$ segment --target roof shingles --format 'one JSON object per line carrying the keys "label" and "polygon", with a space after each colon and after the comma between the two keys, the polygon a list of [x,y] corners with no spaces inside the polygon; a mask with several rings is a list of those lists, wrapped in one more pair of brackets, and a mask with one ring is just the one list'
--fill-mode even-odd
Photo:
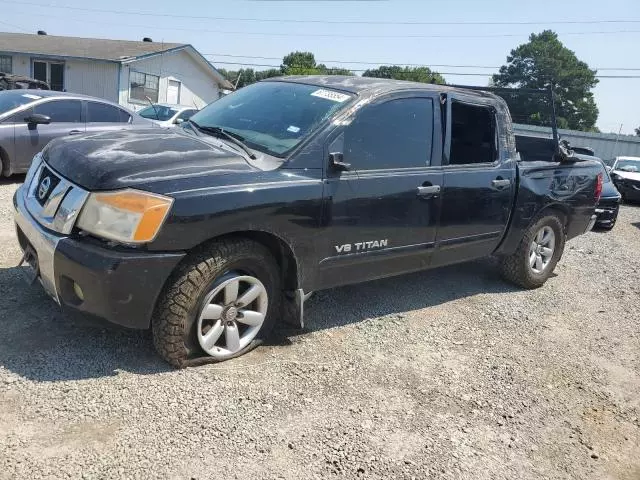
{"label": "roof shingles", "polygon": [[119,62],[128,58],[137,57],[149,54],[158,53],[180,47],[187,47],[187,44],[100,39],[85,38],[0,32],[0,52],[22,53],[82,58]]}

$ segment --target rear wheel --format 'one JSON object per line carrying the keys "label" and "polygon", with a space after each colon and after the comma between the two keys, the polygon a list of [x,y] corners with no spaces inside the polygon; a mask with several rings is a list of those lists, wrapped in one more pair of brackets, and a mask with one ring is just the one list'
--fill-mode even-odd
{"label": "rear wheel", "polygon": [[555,216],[544,216],[535,221],[526,232],[517,250],[512,255],[503,257],[500,262],[501,272],[504,278],[522,287],[530,289],[542,286],[551,275],[564,250],[565,240],[564,230],[561,221]]}
{"label": "rear wheel", "polygon": [[240,356],[261,344],[271,331],[280,308],[280,279],[278,267],[270,252],[263,245],[247,240],[228,240],[215,243],[206,250],[191,255],[173,275],[158,302],[152,323],[154,344],[159,354],[170,364],[179,367],[222,361]]}

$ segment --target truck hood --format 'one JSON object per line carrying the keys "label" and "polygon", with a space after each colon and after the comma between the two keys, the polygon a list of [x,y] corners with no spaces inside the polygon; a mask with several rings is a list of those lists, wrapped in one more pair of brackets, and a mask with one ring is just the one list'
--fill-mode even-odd
{"label": "truck hood", "polygon": [[210,175],[219,175],[256,170],[241,156],[217,146],[218,141],[211,137],[199,137],[185,132],[181,129],[154,129],[150,130],[126,130],[74,137],[65,137],[52,141],[43,152],[44,158],[51,167],[72,182],[90,191],[116,189],[157,182],[175,180],[186,177]]}
{"label": "truck hood", "polygon": [[613,170],[611,173],[623,178],[631,180],[640,181],[640,172],[630,172],[622,170]]}

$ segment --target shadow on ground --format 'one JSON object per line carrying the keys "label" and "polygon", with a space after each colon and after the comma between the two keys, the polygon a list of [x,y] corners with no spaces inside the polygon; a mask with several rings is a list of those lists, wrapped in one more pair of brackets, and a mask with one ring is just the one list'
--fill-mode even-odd
{"label": "shadow on ground", "polygon": [[[57,305],[44,293],[39,285],[28,287],[19,268],[0,269],[0,287],[5,294],[0,313],[0,365],[14,373],[31,380],[49,382],[105,377],[124,371],[139,374],[154,374],[173,370],[154,353],[149,332],[134,331],[96,325],[83,319],[73,318],[61,313]],[[481,293],[509,292],[516,289],[501,280],[492,262],[488,260],[333,289],[315,294],[305,305],[306,316],[306,331],[282,329],[276,332],[271,345],[288,345],[290,336],[303,335],[307,331],[316,331],[356,323],[364,320],[442,304],[457,299]]]}
{"label": "shadow on ground", "polygon": [[16,184],[20,184],[24,182],[25,178],[25,174],[15,174],[17,175],[13,175],[10,177],[0,177],[0,186]]}

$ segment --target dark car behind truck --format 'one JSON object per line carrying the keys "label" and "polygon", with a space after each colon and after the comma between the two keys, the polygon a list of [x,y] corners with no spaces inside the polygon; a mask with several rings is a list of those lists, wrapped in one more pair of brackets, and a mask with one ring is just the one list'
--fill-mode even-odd
{"label": "dark car behind truck", "polygon": [[37,157],[14,199],[18,237],[34,276],[63,308],[84,312],[130,328],[152,329],[155,346],[162,357],[177,367],[238,356],[261,342],[278,320],[295,318],[302,324],[304,301],[310,292],[495,255],[506,278],[525,288],[544,285],[562,254],[566,241],[591,229],[602,180],[594,160],[553,154],[543,160],[520,161],[505,101],[489,93],[406,82],[346,77],[295,77],[261,82],[220,99],[194,116],[184,127],[168,131],[124,131],[55,140]]}

